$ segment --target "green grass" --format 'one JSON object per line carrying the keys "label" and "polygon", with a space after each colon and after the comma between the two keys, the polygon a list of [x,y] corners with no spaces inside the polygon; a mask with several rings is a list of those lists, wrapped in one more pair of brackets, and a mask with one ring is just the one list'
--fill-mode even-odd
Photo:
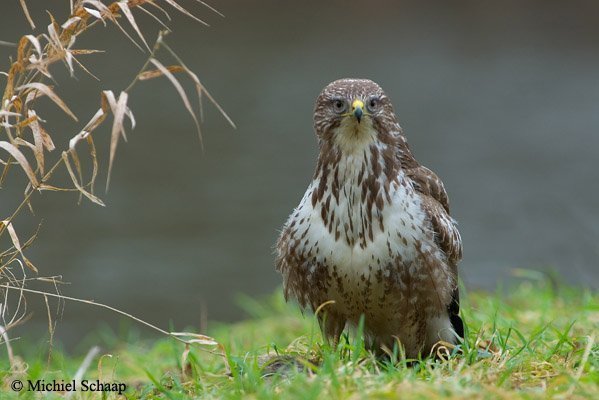
{"label": "green grass", "polygon": [[[553,285],[547,280],[525,280],[514,287],[494,294],[479,292],[464,294],[463,315],[467,325],[467,340],[444,362],[428,358],[407,366],[400,353],[386,361],[378,360],[363,348],[359,335],[345,334],[337,350],[324,346],[313,316],[301,314],[295,306],[285,304],[280,291],[261,301],[244,298],[242,302],[252,318],[236,324],[212,326],[209,333],[222,344],[227,358],[193,347],[182,365],[184,346],[170,338],[151,342],[132,337],[122,341],[111,335],[104,335],[105,356],[95,360],[85,374],[85,378],[128,383],[127,398],[178,399],[193,397],[222,398],[295,398],[299,399],[344,398],[414,398],[418,399],[453,398],[599,398],[599,294],[590,291]],[[55,349],[50,362],[22,343],[15,342],[16,352],[23,349],[28,371],[20,379],[71,380],[84,357],[70,358]],[[16,378],[8,373],[8,363],[3,354],[0,358],[4,388],[0,398],[11,398],[9,383]],[[72,398],[97,398],[87,393],[79,393]],[[34,397],[29,393],[21,393],[20,398]]]}

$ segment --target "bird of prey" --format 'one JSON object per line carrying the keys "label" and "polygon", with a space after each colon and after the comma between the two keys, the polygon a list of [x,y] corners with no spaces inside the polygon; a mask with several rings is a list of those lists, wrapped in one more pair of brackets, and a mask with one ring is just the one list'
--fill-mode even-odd
{"label": "bird of prey", "polygon": [[429,169],[419,164],[413,156],[397,120],[391,102],[379,85],[367,79],[342,79],[330,83],[317,97],[314,114],[314,125],[319,144],[319,155],[313,179],[299,204],[285,223],[276,245],[276,267],[283,275],[285,298],[296,298],[302,308],[316,310],[325,303],[329,302],[318,315],[323,336],[335,345],[347,324],[355,326],[364,318],[363,331],[367,345],[379,354],[382,349],[392,349],[397,340],[409,359],[427,355],[438,341],[456,343],[463,334],[463,325],[459,313],[459,302],[457,265],[462,256],[462,244],[456,221],[449,215],[449,200],[442,181]]}

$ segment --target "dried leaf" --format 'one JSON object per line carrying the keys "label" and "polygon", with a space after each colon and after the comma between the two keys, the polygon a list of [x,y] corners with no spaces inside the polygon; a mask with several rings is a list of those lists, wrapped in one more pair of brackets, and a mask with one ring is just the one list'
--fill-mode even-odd
{"label": "dried leaf", "polygon": [[133,115],[127,106],[128,94],[124,91],[120,93],[118,100],[116,100],[112,91],[103,91],[103,109],[105,108],[107,103],[113,114],[113,125],[111,135],[109,162],[106,190],[108,190],[110,181],[111,173],[119,138],[121,134],[126,141],[126,136],[124,126],[124,117],[127,116],[130,118],[133,128],[135,123]]}
{"label": "dried leaf", "polygon": [[95,145],[93,139],[92,135],[88,135],[86,139],[88,143],[90,155],[92,159],[92,176],[89,184],[90,186],[90,192],[95,195],[95,182],[97,177],[99,166],[98,168],[98,163]]}
{"label": "dried leaf", "polygon": [[192,117],[196,126],[202,147],[203,147],[203,144],[200,127],[198,120],[192,108],[188,98],[184,90],[181,85],[171,72],[155,58],[151,58],[150,60],[171,82],[176,89],[184,104],[189,113]]}
{"label": "dried leaf", "polygon": [[218,345],[218,342],[214,338],[204,335],[195,333],[185,332],[170,332],[170,335],[177,337],[183,338],[185,342],[190,343],[195,343],[205,345]]}
{"label": "dried leaf", "polygon": [[78,191],[77,189],[69,188],[63,188],[57,187],[50,185],[42,183],[39,187],[38,189],[41,191],[45,190],[49,191],[53,191],[66,192]]}
{"label": "dried leaf", "polygon": [[65,50],[64,49],[64,47],[58,33],[59,26],[52,16],[53,15],[50,15],[52,22],[47,26],[49,41],[53,47],[54,46],[57,51]]}
{"label": "dried leaf", "polygon": [[186,377],[191,374],[186,373],[189,365],[187,359],[188,361],[188,356],[190,352],[191,348],[189,344],[187,343],[186,342],[185,347],[185,348],[182,354],[181,359],[181,367],[182,371],[181,372],[184,377]]}
{"label": "dried leaf", "polygon": [[[28,104],[37,98],[40,93],[37,91],[33,90],[29,92],[28,92],[26,96],[24,104],[27,106]],[[43,96],[43,93],[40,95]]]}
{"label": "dried leaf", "polygon": [[39,57],[42,57],[42,51],[41,46],[39,41],[36,36],[30,35],[25,35],[24,37],[33,45]]}
{"label": "dried leaf", "polygon": [[33,149],[35,148],[34,144],[31,143],[27,141],[20,137],[18,137],[13,140],[12,144],[18,147],[21,146],[25,146],[31,149]]}
{"label": "dried leaf", "polygon": [[215,13],[224,18],[225,16],[217,10],[208,4],[201,0],[195,0],[200,3]]}
{"label": "dried leaf", "polygon": [[41,176],[43,176],[45,172],[44,155],[43,151],[44,149],[44,140],[41,131],[39,122],[37,120],[37,116],[34,110],[28,110],[29,118],[33,118],[33,121],[29,124],[29,128],[30,128],[33,134],[34,141],[34,145],[33,149],[35,158],[36,158],[37,166],[40,172]]}
{"label": "dried leaf", "polygon": [[44,126],[39,125],[40,131],[42,138],[43,144],[47,151],[53,151],[55,148],[55,146],[50,135],[43,127]]}
{"label": "dried leaf", "polygon": [[117,3],[117,4],[122,11],[125,16],[128,20],[131,25],[143,42],[147,49],[151,52],[151,50],[146,41],[141,31],[137,25],[137,24],[133,15],[126,1],[121,1]]}
{"label": "dried leaf", "polygon": [[[70,44],[69,42],[66,48],[65,48],[62,41],[68,39],[68,36],[61,38],[58,32],[60,27],[50,13],[51,23],[48,27],[49,40],[52,45],[60,56],[60,59],[65,62],[71,76],[74,77],[73,60],[73,56],[69,53],[68,48],[75,42],[75,37],[70,37]],[[44,69],[41,70],[43,73]]]}
{"label": "dried leaf", "polygon": [[0,110],[0,117],[4,117],[11,116],[19,117],[22,115],[19,113],[17,113],[9,111],[4,110]]}
{"label": "dried leaf", "polygon": [[21,69],[23,65],[22,66],[23,59],[25,59],[26,52],[25,51],[27,47],[28,41],[26,37],[22,37],[19,41],[17,49],[17,59],[16,57],[17,62],[16,66]]}
{"label": "dried leaf", "polygon": [[[45,149],[49,151],[54,150],[54,142],[52,142],[52,139],[48,133],[40,123],[38,122],[43,120],[38,117],[34,110],[28,110],[29,117],[23,120],[16,125],[17,128],[21,128],[28,127],[32,129],[38,129]],[[30,126],[35,123],[35,127]],[[34,131],[34,136],[36,133]]]}
{"label": "dried leaf", "polygon": [[202,93],[205,93],[208,98],[212,103],[229,123],[234,129],[236,126],[232,120],[216,100],[212,96],[200,81],[197,75],[187,67],[176,53],[165,43],[162,43],[163,47],[170,52],[172,56],[176,59],[183,68],[190,78],[194,81],[198,95],[201,107]]}
{"label": "dried leaf", "polygon": [[82,4],[89,4],[95,7],[99,11],[94,14],[92,10],[85,8],[86,11],[98,18],[104,21],[104,17],[107,18],[114,23],[133,44],[141,50],[144,51],[139,45],[127,32],[119,23],[117,19],[113,14],[110,8],[101,2],[97,0],[84,0]]}
{"label": "dried leaf", "polygon": [[10,220],[4,220],[0,222],[6,227],[14,247],[18,251],[26,265],[36,273],[38,272],[34,265],[24,256],[20,242],[19,238]]}
{"label": "dried leaf", "polygon": [[151,5],[152,6],[162,12],[168,20],[169,21],[171,21],[171,18],[167,11],[158,4],[153,0],[148,0],[147,4]]}
{"label": "dried leaf", "polygon": [[153,13],[146,9],[142,6],[141,5],[137,7],[158,22],[158,23],[162,25],[162,27],[168,31],[170,31],[170,28],[157,16]]}
{"label": "dried leaf", "polygon": [[33,82],[26,84],[19,87],[15,90],[23,91],[25,89],[34,89],[42,93],[47,96],[53,101],[68,115],[76,121],[78,121],[77,117],[74,114],[60,98],[50,87],[40,82]]}
{"label": "dried leaf", "polygon": [[[159,69],[155,69],[153,70],[145,71],[138,76],[139,81],[140,80],[148,80],[163,76],[163,72]],[[172,73],[184,72],[184,68],[178,65],[172,65],[165,68]]]}
{"label": "dried leaf", "polygon": [[[33,54],[28,58],[29,64],[25,67],[28,69],[34,69],[41,73],[50,79],[53,79],[52,76],[48,70],[48,66],[53,62],[52,59],[41,56],[37,59]],[[42,38],[43,37],[50,43],[49,35],[42,34]]]}
{"label": "dried leaf", "polygon": [[194,81],[196,85],[196,89],[201,102],[201,97],[203,92],[207,96],[210,101],[218,110],[221,114],[234,129],[236,126],[232,119],[228,115],[216,100],[212,96],[208,90],[202,85],[197,76],[194,72],[190,70],[186,67],[184,67],[187,73]]}
{"label": "dried leaf", "polygon": [[103,53],[105,52],[104,50],[84,49],[73,49],[69,51],[74,55],[83,55],[99,53]]}
{"label": "dried leaf", "polygon": [[84,189],[78,181],[71,166],[68,156],[68,152],[63,152],[62,155],[65,165],[73,183],[80,192],[93,202],[101,206],[105,206],[105,204],[97,197],[93,195]]}
{"label": "dried leaf", "polygon": [[23,153],[15,146],[8,142],[4,141],[0,141],[0,147],[7,151],[20,165],[27,175],[33,187],[37,187],[39,184],[38,180],[35,174]]}
{"label": "dried leaf", "polygon": [[37,120],[37,117],[35,116],[31,116],[21,121],[14,126],[18,128],[23,128],[29,126],[33,121]]}
{"label": "dried leaf", "polygon": [[76,16],[70,18],[61,25],[62,29],[67,29],[72,25],[75,23],[79,22],[81,19],[80,17]]}
{"label": "dried leaf", "polygon": [[108,107],[105,111],[104,108],[100,108],[85,126],[82,130],[82,132],[81,133],[94,131],[104,120],[106,117],[106,112],[108,111]]}
{"label": "dried leaf", "polygon": [[69,54],[71,55],[73,61],[74,60],[81,69],[93,78],[97,80],[98,81],[100,81],[100,79],[90,71],[76,58],[72,55],[76,52],[73,50],[69,50]]}
{"label": "dried leaf", "polygon": [[68,67],[68,68],[71,78],[75,77],[74,76],[73,60],[74,58],[70,51],[69,50],[65,50],[65,57],[64,59]]}
{"label": "dried leaf", "polygon": [[98,19],[103,21],[103,19],[101,13],[97,10],[86,7],[83,7],[85,11],[94,17]]}
{"label": "dried leaf", "polygon": [[174,8],[178,10],[180,12],[197,21],[206,26],[210,25],[198,18],[189,12],[188,11],[173,0],[163,0],[166,2]]}
{"label": "dried leaf", "polygon": [[20,0],[20,3],[27,20],[29,23],[32,29],[35,29],[36,27],[31,17],[27,7],[26,4],[25,0]]}
{"label": "dried leaf", "polygon": [[104,15],[110,15],[111,13],[110,8],[99,0],[85,0],[81,3],[83,4],[87,4],[91,5],[97,9],[102,15],[99,17],[101,18],[103,14]]}
{"label": "dried leaf", "polygon": [[69,149],[80,179],[83,184],[83,181],[79,158],[76,150],[76,146],[80,140],[86,139],[90,148],[90,153],[93,163],[93,168],[92,177],[90,183],[90,190],[92,195],[94,195],[94,186],[98,170],[98,164],[95,147],[91,134],[91,132],[97,128],[105,119],[107,114],[101,107],[86,125],[81,132],[74,136],[69,142]]}
{"label": "dried leaf", "polygon": [[4,93],[2,99],[2,106],[9,110],[10,106],[5,104],[5,102],[12,98],[14,93],[14,80],[16,75],[17,75],[16,71],[20,68],[14,63],[11,67],[7,76],[7,80],[5,84],[5,88]]}
{"label": "dried leaf", "polygon": [[[81,181],[81,185],[83,186],[83,175],[80,161],[75,147],[77,142],[89,134],[88,132],[84,132],[86,133],[77,135],[70,140],[69,145],[69,152],[74,162],[78,177],[79,181]],[[80,192],[79,201],[80,205],[82,198],[82,193]]]}
{"label": "dried leaf", "polygon": [[[126,110],[126,114],[130,121],[131,125],[131,129],[134,129],[136,125],[136,121],[132,112],[128,107]],[[124,134],[124,131],[123,132]]]}

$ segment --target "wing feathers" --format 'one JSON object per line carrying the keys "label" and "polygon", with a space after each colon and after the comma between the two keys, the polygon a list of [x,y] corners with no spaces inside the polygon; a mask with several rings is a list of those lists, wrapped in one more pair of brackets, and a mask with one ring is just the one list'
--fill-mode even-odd
{"label": "wing feathers", "polygon": [[402,169],[408,178],[410,178],[416,191],[423,195],[423,206],[429,216],[430,224],[435,236],[435,241],[439,247],[446,255],[456,285],[452,292],[452,300],[447,306],[447,311],[453,328],[459,337],[464,337],[464,328],[462,320],[459,315],[459,289],[457,285],[458,272],[457,263],[462,259],[462,241],[455,220],[450,216],[449,201],[444,185],[437,175],[429,169],[421,165],[415,160],[403,135],[399,134],[399,146],[397,155]]}

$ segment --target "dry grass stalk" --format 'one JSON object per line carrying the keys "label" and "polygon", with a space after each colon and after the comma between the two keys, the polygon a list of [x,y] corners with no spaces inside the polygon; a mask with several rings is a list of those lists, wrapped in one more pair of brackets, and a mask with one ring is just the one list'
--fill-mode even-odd
{"label": "dry grass stalk", "polygon": [[[43,296],[46,302],[51,337],[54,326],[47,297],[93,304],[123,315],[186,344],[215,345],[214,339],[194,333],[168,332],[115,308],[90,301],[72,298],[56,292],[32,290],[25,286],[30,279],[26,275],[26,268],[37,274],[37,269],[23,252],[33,241],[38,233],[22,244],[13,222],[26,205],[31,208],[30,200],[33,194],[42,191],[73,191],[78,193],[80,201],[85,198],[99,205],[105,205],[95,192],[98,164],[94,135],[99,127],[112,115],[108,172],[106,187],[108,189],[117,147],[121,138],[126,139],[125,125],[128,120],[132,130],[135,126],[135,117],[128,105],[129,93],[138,82],[165,76],[174,86],[194,122],[201,141],[200,122],[183,87],[174,74],[183,73],[192,80],[201,105],[204,94],[233,126],[232,121],[206,90],[198,78],[166,44],[163,39],[168,30],[161,31],[151,49],[136,21],[134,11],[139,10],[149,15],[168,29],[169,13],[161,6],[170,7],[203,24],[207,24],[173,0],[123,0],[104,3],[99,0],[78,0],[69,2],[70,16],[61,24],[48,12],[50,21],[45,33],[23,35],[16,46],[16,54],[8,72],[2,73],[6,78],[0,106],[0,162],[2,169],[0,176],[0,189],[13,167],[23,170],[26,179],[23,201],[8,215],[0,215],[0,239],[9,238],[0,248],[0,285],[3,301],[0,305],[0,343],[5,342],[10,359],[14,359],[8,337],[10,329],[27,319],[25,295],[29,293]],[[48,81],[54,80],[49,67],[61,61],[73,78],[77,67],[96,79],[77,58],[81,56],[99,52],[92,49],[76,49],[75,45],[79,36],[99,24],[113,23],[137,48],[150,53],[145,63],[129,85],[117,95],[109,89],[100,93],[100,107],[78,133],[69,140],[69,146],[56,155],[53,135],[44,128],[45,122],[36,110],[36,100],[46,96],[68,117],[76,121],[80,120]],[[74,187],[60,187],[52,183],[53,175],[62,168],[67,171]],[[88,145],[86,155],[91,161],[91,171],[87,180],[77,148],[82,141]],[[164,48],[178,64],[166,66],[158,59],[157,52]],[[31,28],[36,27],[24,0],[19,0]],[[139,45],[122,25],[127,23],[144,46]],[[220,15],[217,11],[203,2],[197,1]],[[149,7],[161,13],[161,18],[151,11]],[[34,278],[44,282],[48,279]],[[56,286],[57,280],[50,279]]]}

